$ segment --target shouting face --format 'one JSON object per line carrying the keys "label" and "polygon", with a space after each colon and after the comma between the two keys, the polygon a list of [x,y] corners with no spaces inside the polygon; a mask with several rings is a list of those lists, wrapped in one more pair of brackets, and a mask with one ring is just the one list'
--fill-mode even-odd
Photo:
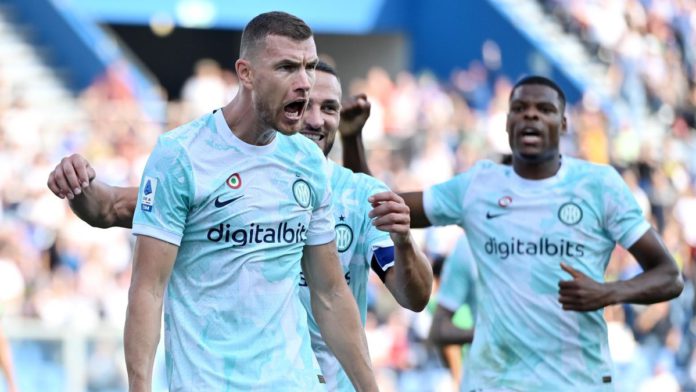
{"label": "shouting face", "polygon": [[301,129],[302,119],[309,100],[309,92],[315,80],[315,68],[318,61],[315,44],[313,38],[301,41],[297,41],[287,37],[275,35],[267,35],[264,44],[251,60],[252,66],[251,70],[253,83],[252,94],[253,105],[258,117],[266,128],[273,129],[287,135],[293,134]]}
{"label": "shouting face", "polygon": [[551,87],[540,84],[525,84],[517,87],[513,92],[510,99],[510,106],[507,118],[507,129],[510,145],[514,158],[522,163],[537,164],[549,161],[557,158],[559,154],[559,147],[560,135],[566,131],[566,119],[563,113],[563,105],[556,91]]}

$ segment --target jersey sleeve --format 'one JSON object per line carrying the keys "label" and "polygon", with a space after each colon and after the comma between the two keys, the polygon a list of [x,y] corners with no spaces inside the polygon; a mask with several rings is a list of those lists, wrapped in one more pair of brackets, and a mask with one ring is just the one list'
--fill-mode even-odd
{"label": "jersey sleeve", "polygon": [[604,221],[605,227],[612,240],[616,241],[623,247],[627,249],[631,246],[650,229],[650,225],[646,220],[641,209],[627,185],[615,169],[608,167],[603,186]]}
{"label": "jersey sleeve", "polygon": [[460,174],[445,182],[433,186],[426,190],[423,195],[423,208],[428,219],[433,225],[440,226],[453,224],[462,225],[465,204],[464,199],[470,184],[477,171],[477,166],[468,171]]}
{"label": "jersey sleeve", "polygon": [[462,235],[459,239],[452,253],[446,258],[443,268],[440,289],[438,295],[438,303],[445,308],[455,313],[460,307],[468,302],[473,297],[476,275],[476,265],[472,255],[466,235]]}
{"label": "jersey sleeve", "polygon": [[[378,229],[372,223],[373,219],[366,219],[365,222],[365,258],[370,261],[370,266],[383,282],[386,276],[386,272],[394,265],[395,259],[394,245],[389,233]],[[365,176],[363,183],[369,179],[372,183],[365,195],[365,203],[368,203],[368,208],[371,208],[366,198],[377,193],[390,191],[386,185],[379,181],[370,177]],[[367,217],[369,210],[364,213]]]}
{"label": "jersey sleeve", "polygon": [[316,197],[305,244],[308,245],[320,245],[328,243],[335,239],[335,224],[332,211],[331,198],[331,189],[328,174],[328,165],[326,159],[322,157],[322,161],[320,170],[315,189],[317,188]]}
{"label": "jersey sleeve", "polygon": [[188,155],[182,146],[175,140],[160,137],[146,164],[139,188],[132,229],[133,235],[145,235],[171,243],[178,246],[183,236],[185,225],[194,191],[194,185],[192,175],[192,169]]}

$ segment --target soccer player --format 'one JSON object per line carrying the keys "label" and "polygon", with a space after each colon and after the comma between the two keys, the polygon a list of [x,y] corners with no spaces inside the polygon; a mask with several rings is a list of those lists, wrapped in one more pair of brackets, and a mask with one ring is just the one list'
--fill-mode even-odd
{"label": "soccer player", "polygon": [[[235,64],[241,87],[237,96],[225,107],[162,135],[149,159],[139,188],[132,228],[137,236],[125,332],[125,352],[131,391],[149,390],[155,349],[159,338],[161,310],[164,301],[165,337],[169,390],[255,390],[274,391],[325,390],[324,382],[311,349],[306,314],[298,295],[301,270],[311,293],[311,307],[323,336],[358,390],[377,390],[356,304],[343,277],[336,250],[327,162],[317,145],[299,134],[318,60],[312,32],[303,21],[287,13],[273,12],[259,15],[249,22],[242,35],[240,58]],[[99,194],[104,188],[88,186],[79,192]]]}
{"label": "soccer player", "polygon": [[[444,355],[456,384],[460,384],[462,378],[463,364],[466,359],[468,351],[465,347],[472,342],[474,333],[473,318],[476,312],[476,283],[478,276],[477,267],[470,248],[466,235],[462,234],[458,240],[454,249],[444,262],[437,298],[437,304],[430,329],[429,340],[433,343],[443,348]],[[450,356],[447,347],[455,347],[460,348],[455,356]]]}
{"label": "soccer player", "polygon": [[[602,309],[606,306],[624,302],[647,304],[668,300],[680,294],[683,284],[678,268],[656,232],[645,219],[625,183],[613,168],[559,155],[559,136],[567,130],[565,93],[552,81],[538,76],[531,76],[518,81],[510,94],[507,130],[512,151],[512,167],[487,161],[478,162],[472,169],[425,191],[402,194],[411,211],[412,227],[458,224],[466,231],[479,270],[476,330],[461,391],[513,390],[518,391],[612,391],[612,370]],[[627,281],[603,282],[604,272],[616,242],[627,249],[643,268],[643,272]],[[377,206],[370,214],[379,215],[383,206]]]}
{"label": "soccer player", "polygon": [[[364,325],[367,308],[367,282],[370,268],[377,273],[400,305],[415,311],[421,311],[429,299],[432,282],[432,272],[428,260],[417,248],[410,234],[410,218],[408,209],[401,198],[388,190],[383,183],[366,175],[354,173],[328,160],[331,184],[337,248],[343,269],[343,275],[356,299]],[[357,135],[369,116],[369,104],[363,95],[346,100],[346,111],[341,111],[341,86],[335,71],[331,66],[320,61],[316,68],[316,81],[310,93],[301,134],[314,141],[327,156],[334,143],[340,121],[346,135]],[[138,190],[134,188],[121,188],[111,187],[94,180],[96,174],[87,161],[78,154],[63,160],[52,173],[49,182],[51,189],[58,194],[73,187],[81,187],[79,178],[103,190],[98,200],[91,196],[75,198],[71,203],[72,210],[79,211],[83,219],[94,226],[107,227],[118,225],[129,227]],[[328,391],[347,391],[354,390],[347,375],[322,337],[319,326],[311,311],[310,290],[303,275],[300,279],[300,298],[308,313],[312,347],[319,361]],[[377,199],[374,203],[387,203],[387,213],[374,221],[367,216],[372,206],[367,200],[371,194],[387,191],[383,199]],[[343,113],[346,122],[339,119],[339,113]],[[344,142],[353,136],[343,137]]]}
{"label": "soccer player", "polygon": [[[367,309],[367,284],[370,268],[377,274],[401,306],[416,311],[421,311],[427,303],[431,292],[433,276],[429,261],[418,249],[410,233],[410,220],[409,211],[402,198],[390,191],[382,182],[364,174],[357,174],[328,160],[331,182],[337,246],[345,277],[357,302],[364,325]],[[304,127],[301,133],[316,142],[327,156],[331,150],[338,130],[341,95],[341,86],[334,69],[321,61],[317,67],[316,82],[310,93],[310,100],[304,119]],[[352,391],[349,380],[330,349],[322,338],[315,319],[310,311],[310,289],[302,284],[300,295],[308,311],[312,346],[327,382],[329,391]],[[347,103],[341,122],[342,138],[344,145],[352,136],[361,134],[355,129],[361,129],[369,114],[369,107],[364,96],[358,96]],[[382,214],[371,219],[368,214],[372,206],[383,205]],[[368,198],[377,192],[377,197],[368,202]]]}

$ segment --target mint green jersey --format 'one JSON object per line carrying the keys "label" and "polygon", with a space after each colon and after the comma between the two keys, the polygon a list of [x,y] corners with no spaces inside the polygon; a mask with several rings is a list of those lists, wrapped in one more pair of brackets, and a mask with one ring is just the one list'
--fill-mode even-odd
{"label": "mint green jersey", "polygon": [[471,251],[467,237],[463,233],[457,241],[455,248],[445,260],[441,276],[441,282],[438,294],[438,304],[450,311],[455,312],[463,305],[468,305],[471,309],[472,313],[476,314],[476,282],[478,275],[477,266]]}
{"label": "mint green jersey", "polygon": [[[367,215],[372,208],[367,200],[370,195],[388,190],[387,186],[375,178],[362,174],[357,174],[348,169],[329,161],[330,182],[332,190],[332,201],[335,224],[336,242],[345,278],[357,303],[364,326],[367,310],[367,291],[368,277],[371,267],[383,280],[386,272],[394,263],[393,243],[388,233],[377,229]],[[354,391],[352,384],[338,361],[322,338],[317,324],[312,314],[309,289],[302,278],[300,284],[300,295],[304,305],[307,310],[313,350],[321,367],[329,391]]]}
{"label": "mint green jersey", "polygon": [[424,207],[429,220],[436,225],[459,224],[466,232],[479,271],[476,327],[462,391],[512,390],[518,391],[612,391],[612,367],[607,339],[607,329],[601,310],[590,312],[564,311],[559,301],[558,282],[572,278],[559,267],[564,262],[595,280],[603,283],[605,270],[616,243],[628,248],[650,229],[630,191],[617,172],[610,167],[564,157],[559,172],[551,178],[534,181],[520,178],[512,168],[487,161],[480,162],[467,172],[424,192]]}
{"label": "mint green jersey", "polygon": [[164,300],[164,325],[167,371],[170,391],[306,391],[325,390],[311,347],[306,313],[299,299],[298,290],[303,246],[326,244],[334,239],[334,223],[330,205],[331,196],[326,159],[314,143],[301,135],[287,136],[277,133],[273,141],[265,146],[249,145],[237,138],[229,128],[219,110],[160,136],[144,170],[133,225],[133,234],[148,236],[172,243],[179,248]]}

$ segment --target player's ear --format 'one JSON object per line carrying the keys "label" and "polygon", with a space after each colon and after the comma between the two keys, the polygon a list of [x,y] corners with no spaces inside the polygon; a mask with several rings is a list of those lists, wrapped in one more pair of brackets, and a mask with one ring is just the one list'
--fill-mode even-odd
{"label": "player's ear", "polygon": [[249,60],[245,59],[238,59],[235,63],[235,68],[240,84],[242,84],[245,89],[251,90],[253,86],[253,73],[251,65]]}

